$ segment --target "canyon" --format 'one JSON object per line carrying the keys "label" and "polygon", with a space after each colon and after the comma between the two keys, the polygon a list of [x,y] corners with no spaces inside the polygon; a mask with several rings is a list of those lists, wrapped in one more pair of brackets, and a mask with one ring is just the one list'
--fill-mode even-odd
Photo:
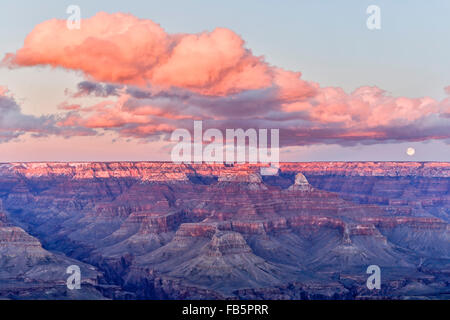
{"label": "canyon", "polygon": [[[260,169],[267,164],[178,164],[167,162],[106,162],[48,163],[0,163],[0,298],[14,299],[450,299],[450,163],[423,162],[337,162],[281,163],[278,174],[271,176],[260,176]],[[83,281],[80,290],[66,289],[66,267],[74,264],[80,266]],[[379,265],[382,276],[381,290],[369,290],[366,285],[368,265]]]}

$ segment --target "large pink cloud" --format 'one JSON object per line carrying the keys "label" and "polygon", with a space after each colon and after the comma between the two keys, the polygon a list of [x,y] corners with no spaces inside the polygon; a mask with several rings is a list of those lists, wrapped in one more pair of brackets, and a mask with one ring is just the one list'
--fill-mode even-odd
{"label": "large pink cloud", "polygon": [[288,96],[311,93],[313,89],[308,83],[300,80],[300,73],[294,73],[269,66],[262,58],[254,56],[239,36],[229,29],[218,28],[211,32],[205,32],[198,34],[168,34],[157,24],[149,20],[137,18],[131,15],[99,13],[93,17],[83,20],[79,30],[68,30],[65,20],[54,19],[38,24],[26,38],[23,47],[14,54],[8,54],[3,61],[10,66],[24,66],[47,65],[81,71],[91,78],[98,81],[145,86],[149,84],[166,88],[175,87],[183,88],[206,95],[223,95],[274,86],[281,86],[280,94]]}

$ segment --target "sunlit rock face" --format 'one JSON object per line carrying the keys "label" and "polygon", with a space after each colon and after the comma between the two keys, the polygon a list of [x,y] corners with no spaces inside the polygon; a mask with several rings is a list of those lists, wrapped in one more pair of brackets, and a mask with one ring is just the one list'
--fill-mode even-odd
{"label": "sunlit rock face", "polygon": [[297,173],[295,176],[295,180],[293,185],[288,188],[288,190],[297,191],[311,191],[312,188],[305,176],[301,173]]}
{"label": "sunlit rock face", "polygon": [[[59,283],[53,297],[64,295],[65,271],[67,264],[79,264],[85,272],[89,290],[76,296],[89,299],[106,298],[198,299],[212,298],[273,299],[353,299],[377,297],[390,298],[446,298],[450,276],[450,195],[450,165],[446,163],[351,162],[347,163],[282,163],[276,176],[260,176],[262,165],[244,164],[235,165],[179,164],[160,162],[119,162],[115,163],[13,163],[0,165],[0,254],[16,257],[0,268],[0,284],[6,278],[14,280],[10,287],[0,286],[0,297],[39,296],[46,288],[13,291],[24,279],[22,274],[30,274],[27,281],[31,282],[46,279],[48,285]],[[383,290],[371,291],[366,288],[367,266],[377,264],[383,271]]]}

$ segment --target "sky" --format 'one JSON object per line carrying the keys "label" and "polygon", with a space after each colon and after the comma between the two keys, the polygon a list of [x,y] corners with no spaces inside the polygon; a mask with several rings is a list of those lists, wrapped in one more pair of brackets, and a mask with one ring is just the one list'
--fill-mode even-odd
{"label": "sky", "polygon": [[[194,120],[203,120],[206,128],[276,128],[280,129],[281,161],[448,161],[450,157],[450,88],[450,41],[450,2],[444,0],[416,1],[331,1],[56,1],[44,0],[36,2],[18,0],[1,4],[0,22],[0,161],[69,161],[168,160],[173,144],[166,140],[176,128],[192,128]],[[366,25],[368,5],[377,4],[381,10],[381,30],[369,30]],[[78,5],[81,10],[81,30],[69,30],[66,26],[68,5]],[[416,151],[411,157],[406,152],[409,147]]]}

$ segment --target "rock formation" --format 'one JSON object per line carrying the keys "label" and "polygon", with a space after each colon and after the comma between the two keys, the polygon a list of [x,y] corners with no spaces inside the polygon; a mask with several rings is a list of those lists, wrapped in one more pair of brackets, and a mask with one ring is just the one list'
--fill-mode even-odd
{"label": "rock formation", "polygon": [[312,188],[309,183],[305,176],[301,173],[297,173],[295,176],[295,180],[293,185],[288,188],[288,190],[293,191],[311,191]]}

